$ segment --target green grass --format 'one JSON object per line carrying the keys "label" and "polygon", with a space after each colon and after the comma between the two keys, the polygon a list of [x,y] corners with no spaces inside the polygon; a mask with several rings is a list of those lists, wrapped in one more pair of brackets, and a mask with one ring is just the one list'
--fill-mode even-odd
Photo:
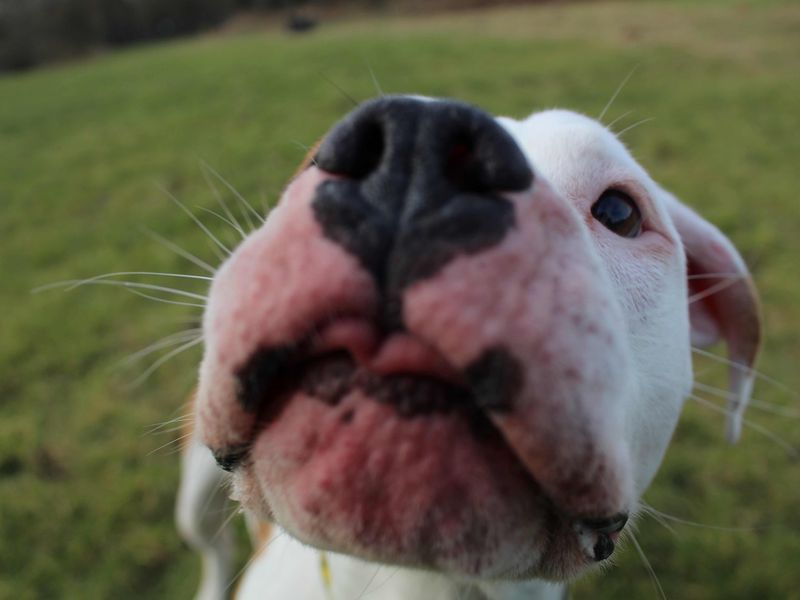
{"label": "green grass", "polygon": [[[30,295],[38,284],[120,270],[198,271],[142,233],[146,227],[214,261],[205,236],[168,200],[163,188],[193,207],[215,205],[199,162],[207,161],[253,201],[273,200],[305,151],[352,104],[337,88],[360,101],[375,94],[370,69],[385,91],[459,97],[497,113],[521,116],[534,109],[559,105],[598,114],[621,80],[638,64],[638,69],[610,112],[610,119],[634,110],[622,123],[654,117],[625,136],[633,152],[657,178],[727,231],[752,265],[763,298],[767,340],[761,368],[794,391],[800,389],[800,276],[800,213],[796,199],[800,183],[800,7],[787,3],[645,3],[518,8],[389,22],[372,19],[326,26],[312,36],[288,37],[275,33],[218,36],[134,49],[84,62],[0,79],[0,482],[0,598],[189,598],[198,577],[198,563],[175,536],[171,519],[178,469],[174,443],[179,433],[146,434],[149,426],[178,414],[191,387],[198,353],[174,360],[135,390],[127,386],[148,364],[120,371],[117,362],[166,333],[181,330],[192,309],[155,304],[110,287]],[[723,444],[721,416],[690,403],[657,481],[646,497],[657,509],[698,522],[749,529],[733,532],[675,524],[676,537],[649,518],[641,521],[638,536],[670,599],[800,598],[800,469],[774,442],[750,429],[734,449]],[[578,585],[575,598],[658,598],[636,551],[628,546],[616,569]],[[798,447],[800,420],[752,410],[751,419]],[[756,397],[800,412],[800,397],[761,382]],[[723,385],[724,367],[703,362],[700,380]]]}

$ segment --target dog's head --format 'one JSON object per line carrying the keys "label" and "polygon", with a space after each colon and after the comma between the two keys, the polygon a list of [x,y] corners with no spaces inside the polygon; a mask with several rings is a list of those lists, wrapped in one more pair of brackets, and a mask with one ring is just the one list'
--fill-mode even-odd
{"label": "dog's head", "polygon": [[[198,427],[222,466],[234,472],[235,494],[247,509],[276,520],[294,536],[313,545],[383,562],[431,568],[466,577],[571,577],[610,554],[630,512],[656,472],[692,384],[690,344],[726,341],[734,365],[751,366],[760,340],[757,303],[742,260],[724,236],[656,184],[611,132],[595,121],[568,111],[546,111],[522,121],[495,118],[462,103],[387,96],[359,107],[331,130],[261,227],[242,243],[214,278],[204,322],[205,349],[197,401]],[[732,369],[732,389],[736,399],[729,432],[735,438],[752,381],[745,367]]]}

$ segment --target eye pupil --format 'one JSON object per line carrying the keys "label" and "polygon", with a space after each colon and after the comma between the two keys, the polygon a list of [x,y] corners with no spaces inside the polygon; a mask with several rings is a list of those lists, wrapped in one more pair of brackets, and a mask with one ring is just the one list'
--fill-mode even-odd
{"label": "eye pupil", "polygon": [[630,238],[637,237],[641,231],[643,221],[640,210],[632,198],[623,192],[611,189],[605,191],[595,203],[591,210],[593,217],[610,230],[623,237]]}

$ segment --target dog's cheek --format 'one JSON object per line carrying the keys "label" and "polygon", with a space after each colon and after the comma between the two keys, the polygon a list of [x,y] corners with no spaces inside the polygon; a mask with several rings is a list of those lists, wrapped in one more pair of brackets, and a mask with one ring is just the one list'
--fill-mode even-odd
{"label": "dog's cheek", "polygon": [[577,215],[540,180],[534,194],[515,197],[518,225],[500,244],[477,255],[457,257],[435,277],[412,286],[405,295],[405,319],[412,332],[433,345],[459,368],[469,370],[487,356],[506,357],[498,364],[512,397],[488,407],[495,423],[550,496],[561,501],[563,510],[577,514],[612,514],[622,509],[631,489],[622,408],[631,392],[631,356],[620,324],[622,316],[604,272]]}
{"label": "dog's cheek", "polygon": [[203,324],[205,351],[201,366],[197,410],[205,443],[216,449],[234,447],[249,440],[256,415],[242,399],[236,376],[256,351],[290,348],[324,321],[340,314],[370,315],[375,309],[375,283],[353,257],[324,237],[312,213],[311,204],[315,189],[326,178],[317,169],[310,169],[293,182],[285,193],[282,201],[262,227],[247,238],[219,270],[212,284]]}
{"label": "dog's cheek", "polygon": [[[685,399],[691,393],[692,381],[689,323],[686,308],[686,273],[681,245],[657,232],[646,232],[640,239],[624,242],[608,237],[595,240],[622,309],[632,357],[635,391],[630,394],[624,411],[631,455],[636,457],[634,474],[636,494],[642,493],[653,478],[665,452]],[[662,340],[657,345],[652,340]]]}

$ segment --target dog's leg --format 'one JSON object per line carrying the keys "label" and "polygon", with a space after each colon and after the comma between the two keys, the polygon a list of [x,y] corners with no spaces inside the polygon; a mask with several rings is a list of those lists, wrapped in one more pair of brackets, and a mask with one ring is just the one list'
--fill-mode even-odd
{"label": "dog's leg", "polygon": [[176,503],[176,524],[181,535],[188,545],[202,556],[202,581],[195,600],[221,600],[227,597],[227,590],[232,576],[231,567],[234,549],[234,539],[229,523],[229,511],[225,510],[228,505],[227,475],[216,464],[209,449],[198,440],[196,434],[192,434],[191,439],[182,452],[181,480]]}

